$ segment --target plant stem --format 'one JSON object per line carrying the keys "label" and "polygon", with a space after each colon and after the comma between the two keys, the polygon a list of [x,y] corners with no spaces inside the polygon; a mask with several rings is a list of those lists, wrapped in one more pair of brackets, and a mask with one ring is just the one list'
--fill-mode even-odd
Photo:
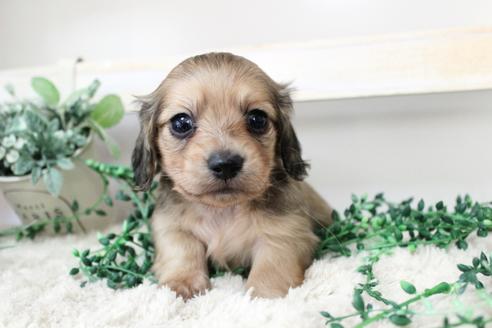
{"label": "plant stem", "polygon": [[[429,289],[427,289],[423,292],[397,305],[396,308],[400,309],[409,305],[413,303],[417,302],[423,298],[427,298],[432,296],[438,294],[448,293],[454,284],[452,285],[444,283],[440,283]],[[365,327],[371,324],[384,318],[395,311],[393,307],[391,309],[385,310],[379,314],[375,316],[371,317],[367,319],[355,326],[355,328],[360,328]]]}

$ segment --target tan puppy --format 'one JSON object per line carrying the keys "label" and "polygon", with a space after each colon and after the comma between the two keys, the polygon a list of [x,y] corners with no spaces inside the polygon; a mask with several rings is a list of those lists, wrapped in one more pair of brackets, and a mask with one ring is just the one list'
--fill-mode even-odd
{"label": "tan puppy", "polygon": [[309,185],[301,180],[306,176],[306,164],[301,157],[301,149],[289,117],[292,107],[289,90],[270,79],[258,66],[244,58],[227,53],[210,53],[187,59],[176,67],[153,93],[143,99],[140,115],[141,129],[132,158],[136,183],[140,189],[148,189],[156,173],[160,173],[160,192],[152,219],[152,224],[156,255],[153,270],[160,283],[168,286],[186,299],[210,288],[207,263],[208,259],[223,267],[232,269],[238,266],[251,267],[246,287],[253,287],[254,295],[264,297],[283,297],[290,287],[298,286],[303,282],[305,269],[311,264],[318,238],[312,231],[319,225],[325,226],[330,223],[331,209]]}

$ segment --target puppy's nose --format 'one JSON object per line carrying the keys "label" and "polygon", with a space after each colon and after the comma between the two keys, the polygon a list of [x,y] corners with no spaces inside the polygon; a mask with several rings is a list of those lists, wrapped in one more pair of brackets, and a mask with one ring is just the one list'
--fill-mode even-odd
{"label": "puppy's nose", "polygon": [[243,157],[237,154],[234,154],[228,151],[218,152],[212,154],[207,161],[208,167],[212,172],[215,177],[225,180],[230,179],[234,177],[239,173],[242,168],[244,161]]}

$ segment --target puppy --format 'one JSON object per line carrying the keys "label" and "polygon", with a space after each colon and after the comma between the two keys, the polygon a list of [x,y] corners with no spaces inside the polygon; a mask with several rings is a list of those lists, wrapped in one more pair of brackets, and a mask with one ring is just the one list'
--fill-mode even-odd
{"label": "puppy", "polygon": [[151,222],[156,253],[153,271],[160,283],[167,286],[186,299],[203,292],[210,287],[207,263],[209,259],[219,266],[231,269],[241,266],[251,267],[246,288],[253,287],[253,295],[270,298],[284,296],[290,287],[296,287],[303,282],[305,269],[311,264],[318,241],[313,229],[330,224],[331,209],[309,185],[302,181],[306,174],[307,165],[301,157],[301,148],[289,118],[292,107],[292,100],[285,85],[277,84],[256,65],[247,59],[227,53],[209,53],[187,59],[174,68],[153,93],[141,99],[140,121],[141,128],[132,157],[136,185],[141,191],[149,188],[156,174],[160,174],[160,190]]}

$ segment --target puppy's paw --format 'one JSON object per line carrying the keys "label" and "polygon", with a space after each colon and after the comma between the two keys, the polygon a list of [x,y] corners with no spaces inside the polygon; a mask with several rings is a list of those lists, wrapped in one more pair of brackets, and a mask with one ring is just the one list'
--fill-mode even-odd
{"label": "puppy's paw", "polygon": [[285,289],[271,288],[270,288],[260,285],[256,285],[256,287],[254,283],[247,283],[246,288],[248,289],[253,288],[251,293],[251,297],[254,298],[265,298],[269,299],[280,298],[285,297],[287,293],[289,288],[287,285]]}
{"label": "puppy's paw", "polygon": [[197,273],[193,274],[188,274],[178,277],[170,279],[161,284],[165,285],[175,292],[176,292],[177,296],[181,296],[185,300],[189,299],[196,295],[202,294],[208,289],[210,288],[210,283],[209,278],[205,275],[201,273]]}
{"label": "puppy's paw", "polygon": [[266,271],[262,271],[256,270],[251,274],[247,281],[246,286],[247,289],[253,288],[251,295],[254,299],[255,297],[264,298],[269,298],[269,299],[285,297],[288,293],[290,288],[294,288],[302,284],[304,276],[302,272],[298,272],[298,274],[294,274],[294,270],[291,272],[283,272],[284,274],[268,270]]}

